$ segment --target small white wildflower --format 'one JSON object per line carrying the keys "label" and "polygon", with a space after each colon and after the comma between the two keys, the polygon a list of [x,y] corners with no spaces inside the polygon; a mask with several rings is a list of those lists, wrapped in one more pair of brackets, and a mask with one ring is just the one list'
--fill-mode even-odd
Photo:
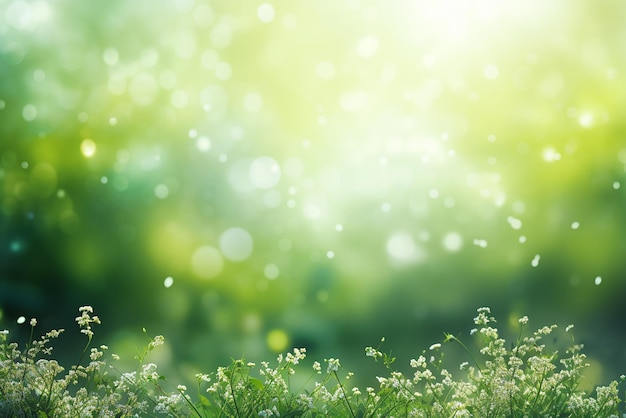
{"label": "small white wildflower", "polygon": [[549,335],[556,327],[556,325],[549,326],[551,327],[545,326],[543,327],[538,330],[537,329],[537,334],[544,335]]}
{"label": "small white wildflower", "polygon": [[30,321],[30,323],[31,327],[35,327],[37,325],[37,321],[36,318],[32,318]]}
{"label": "small white wildflower", "polygon": [[[155,348],[164,344],[165,340],[163,336],[161,335],[157,335],[148,343],[147,350],[151,351]],[[144,331],[145,333],[145,328]]]}
{"label": "small white wildflower", "polygon": [[198,381],[210,382],[211,380],[210,376],[208,374],[198,373],[194,375]]}
{"label": "small white wildflower", "polygon": [[353,387],[352,389],[353,395],[359,396],[360,394],[361,396],[361,392],[358,387]]}
{"label": "small white wildflower", "polygon": [[49,338],[57,338],[63,331],[64,333],[64,329],[61,329],[57,330],[52,330],[47,333],[46,332],[46,337]]}
{"label": "small white wildflower", "polygon": [[478,329],[476,328],[474,328],[470,330],[470,335],[474,335],[477,331],[478,333]]}
{"label": "small white wildflower", "polygon": [[321,364],[317,361],[315,361],[312,366],[315,371],[319,374],[321,374]]}
{"label": "small white wildflower", "polygon": [[460,364],[460,370],[464,370],[465,369],[469,366],[469,362],[465,361]]}
{"label": "small white wildflower", "polygon": [[91,348],[90,355],[90,359],[93,361],[95,361],[102,357],[103,353],[97,349],[95,348]]}
{"label": "small white wildflower", "polygon": [[340,365],[340,363],[338,359],[331,358],[327,360],[326,360],[328,364],[327,371],[327,373],[335,372],[339,369]]}
{"label": "small white wildflower", "polygon": [[366,356],[371,357],[373,357],[375,360],[382,357],[382,353],[374,348],[369,346],[365,348],[365,350]]}
{"label": "small white wildflower", "polygon": [[436,344],[432,344],[429,348],[429,350],[435,350],[441,348],[441,344],[439,343],[434,343]]}
{"label": "small white wildflower", "polygon": [[112,359],[118,361],[116,360],[120,360],[120,356],[116,354],[111,354],[111,357]]}
{"label": "small white wildflower", "polygon": [[184,385],[180,384],[178,385],[177,386],[177,390],[184,392],[187,391],[187,387]]}
{"label": "small white wildflower", "polygon": [[427,366],[426,359],[424,356],[420,356],[417,360],[415,359],[411,359],[410,364],[411,367],[414,368],[424,368]]}
{"label": "small white wildflower", "polygon": [[248,367],[252,367],[256,366],[256,363],[252,362],[249,362],[246,364]]}
{"label": "small white wildflower", "polygon": [[529,318],[526,316],[524,316],[522,317],[517,321],[522,325],[526,325],[528,322]]}
{"label": "small white wildflower", "polygon": [[569,325],[565,328],[565,332],[567,332],[571,331],[572,328],[573,330],[574,326],[575,325],[571,324]]}

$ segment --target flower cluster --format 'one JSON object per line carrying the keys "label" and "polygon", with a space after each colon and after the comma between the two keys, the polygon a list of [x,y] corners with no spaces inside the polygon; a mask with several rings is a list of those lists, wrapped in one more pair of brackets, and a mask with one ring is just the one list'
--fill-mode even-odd
{"label": "flower cluster", "polygon": [[[23,417],[61,417],[96,416],[100,417],[137,416],[162,412],[169,415],[175,411],[180,417],[191,415],[184,396],[179,393],[167,394],[159,385],[160,376],[156,372],[157,367],[154,363],[139,364],[138,372],[117,373],[107,357],[108,346],[89,347],[94,335],[91,325],[100,323],[91,306],[84,306],[79,309],[80,316],[75,319],[82,333],[87,336],[88,341],[77,363],[67,370],[51,357],[52,351],[50,341],[61,336],[63,329],[49,331],[38,339],[32,337],[37,323],[36,319],[30,319],[31,338],[21,351],[17,343],[8,341],[9,331],[0,331],[0,416]],[[163,337],[156,337],[147,344],[151,347],[163,344]],[[118,355],[112,354],[109,359],[119,359]]]}
{"label": "flower cluster", "polygon": [[[217,416],[252,417],[311,416],[366,417],[474,417],[479,416],[502,417],[525,416],[617,417],[621,402],[619,386],[626,378],[598,387],[594,393],[585,393],[578,388],[587,362],[581,345],[573,344],[561,358],[558,351],[547,349],[543,339],[557,331],[556,325],[542,327],[526,336],[525,328],[530,320],[524,316],[518,320],[519,336],[512,344],[502,339],[488,308],[480,308],[474,322],[475,326],[470,333],[479,347],[473,351],[458,337],[447,334],[443,342],[436,342],[409,361],[411,375],[406,375],[392,367],[396,359],[376,348],[366,347],[364,355],[382,363],[385,373],[375,377],[377,387],[368,386],[364,390],[351,384],[352,373],[341,374],[341,364],[337,358],[326,359],[325,372],[320,362],[312,362],[313,371],[304,386],[292,387],[293,375],[305,369],[306,349],[298,348],[277,357],[275,364],[263,361],[258,365],[239,359],[213,373],[196,373],[197,395],[195,402],[185,385],[171,383],[159,373],[156,363],[144,362],[149,352],[166,343],[162,336],[150,337],[142,354],[136,357],[139,363],[136,370],[124,372],[110,364],[120,356],[108,353],[108,346],[90,347],[93,336],[92,325],[101,323],[92,308],[85,305],[76,320],[88,342],[77,364],[66,370],[51,358],[52,348],[48,343],[61,335],[63,330],[49,331],[37,340],[31,337],[38,322],[32,318],[30,339],[23,349],[9,339],[9,331],[0,331],[0,416],[87,416],[110,417],[158,416],[206,418]],[[452,369],[447,368],[443,357],[449,342],[459,344],[468,359]],[[571,335],[572,325],[564,330]]]}

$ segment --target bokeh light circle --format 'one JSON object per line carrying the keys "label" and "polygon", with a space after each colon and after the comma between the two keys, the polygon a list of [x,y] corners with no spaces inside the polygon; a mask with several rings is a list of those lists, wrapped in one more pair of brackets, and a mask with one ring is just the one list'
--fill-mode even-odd
{"label": "bokeh light circle", "polygon": [[249,177],[251,182],[256,188],[263,189],[269,189],[274,187],[279,183],[281,176],[281,170],[279,164],[273,158],[264,156],[266,157],[260,157],[252,161],[249,170]]}
{"label": "bokeh light circle", "polygon": [[247,259],[251,254],[253,250],[253,241],[249,232],[242,228],[234,227],[226,230],[220,237],[219,242],[219,246],[225,258],[231,261],[239,262]]}
{"label": "bokeh light circle", "polygon": [[211,246],[203,246],[195,250],[191,258],[191,269],[196,276],[203,279],[211,279],[217,276],[221,273],[223,266],[223,257],[217,249]]}

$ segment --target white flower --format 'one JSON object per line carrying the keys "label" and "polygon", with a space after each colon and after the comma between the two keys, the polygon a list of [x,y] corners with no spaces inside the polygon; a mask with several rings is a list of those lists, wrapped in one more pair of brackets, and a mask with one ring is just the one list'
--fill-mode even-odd
{"label": "white flower", "polygon": [[436,344],[432,344],[429,348],[429,350],[435,350],[441,348],[441,344],[439,343],[434,343]]}
{"label": "white flower", "polygon": [[36,318],[32,318],[30,321],[30,323],[31,327],[35,327],[37,325],[37,321]]}
{"label": "white flower", "polygon": [[382,357],[382,353],[372,347],[366,347],[365,350],[366,356],[371,357],[372,357],[375,359],[380,358]]}
{"label": "white flower", "polygon": [[339,369],[340,365],[340,363],[338,359],[331,358],[327,360],[326,360],[328,364],[327,371],[327,373],[335,372]]}
{"label": "white flower", "polygon": [[315,361],[312,366],[315,371],[319,374],[321,374],[321,364],[317,361]]}

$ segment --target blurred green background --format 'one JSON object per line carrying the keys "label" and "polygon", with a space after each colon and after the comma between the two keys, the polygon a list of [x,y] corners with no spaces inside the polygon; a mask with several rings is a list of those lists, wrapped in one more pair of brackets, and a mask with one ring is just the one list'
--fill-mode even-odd
{"label": "blurred green background", "polygon": [[27,333],[15,323],[17,316],[38,317],[41,329],[72,328],[57,355],[75,360],[82,343],[71,322],[80,305],[92,305],[104,324],[96,330],[96,341],[129,358],[146,342],[140,328],[165,336],[169,344],[156,355],[164,368],[184,378],[199,370],[209,371],[239,355],[258,362],[294,346],[307,348],[312,358],[339,357],[348,370],[368,370],[363,348],[386,337],[385,346],[406,363],[448,331],[468,337],[476,307],[490,306],[503,323],[527,313],[533,325],[576,323],[576,336],[592,359],[594,379],[605,381],[626,371],[624,304],[626,273],[626,2],[604,0],[556,1],[377,1],[341,0],[289,1],[138,1],[0,0],[0,327]]}

